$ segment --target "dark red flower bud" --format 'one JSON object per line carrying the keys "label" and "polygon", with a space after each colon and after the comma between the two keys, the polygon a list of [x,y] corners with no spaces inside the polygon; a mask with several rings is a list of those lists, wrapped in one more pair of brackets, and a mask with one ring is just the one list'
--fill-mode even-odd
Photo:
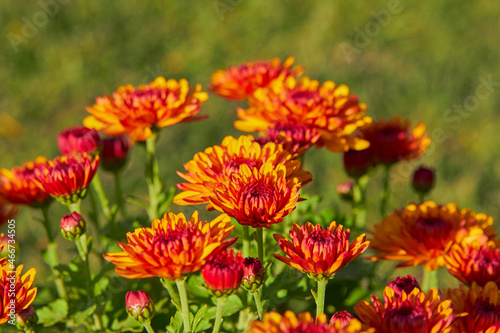
{"label": "dark red flower bud", "polygon": [[86,226],[85,220],[83,219],[81,215],[74,211],[73,213],[65,215],[61,220],[60,225],[60,229],[63,237],[71,241],[77,239],[85,232]]}
{"label": "dark red flower bud", "polygon": [[80,125],[75,127],[66,129],[61,132],[57,137],[57,141],[59,149],[62,155],[67,155],[73,153],[91,153],[96,151],[100,148],[101,140],[98,132],[94,129],[89,129]]}
{"label": "dark red flower bud", "polygon": [[354,200],[353,199],[353,191],[354,181],[352,180],[348,180],[337,185],[337,192],[343,200],[350,201]]}
{"label": "dark red flower bud", "polygon": [[334,325],[337,320],[340,324],[341,328],[344,328],[349,325],[349,322],[354,318],[352,314],[351,314],[347,311],[343,310],[345,311],[339,311],[333,314],[330,320],[330,325]]}
{"label": "dark red flower bud", "polygon": [[420,287],[418,283],[415,278],[409,275],[406,277],[398,277],[392,281],[388,283],[388,288],[389,286],[393,290],[396,297],[400,297],[403,290],[407,294],[411,293],[415,288],[419,289],[420,291]]}
{"label": "dark red flower bud", "polygon": [[376,165],[376,161],[372,151],[372,149],[368,148],[360,151],[350,150],[343,154],[343,160],[344,168],[346,172],[350,177],[354,178],[358,178],[366,174],[372,168]]}
{"label": "dark red flower bud", "polygon": [[131,147],[132,143],[128,136],[123,135],[121,136],[107,138],[102,140],[102,147],[100,155],[101,159],[101,165],[105,170],[110,171],[117,171],[124,167],[126,163],[128,155],[129,150]]}
{"label": "dark red flower bud", "polygon": [[415,170],[412,177],[412,185],[415,190],[419,193],[424,194],[428,193],[434,185],[435,178],[435,174],[434,169],[425,167],[421,166]]}
{"label": "dark red flower bud", "polygon": [[19,330],[25,330],[30,329],[35,326],[38,321],[38,317],[35,310],[32,306],[30,306],[24,310],[21,311],[16,314],[16,325]]}
{"label": "dark red flower bud", "polygon": [[125,301],[126,305],[127,312],[137,321],[142,324],[145,323],[150,322],[154,314],[154,305],[151,299],[145,291],[141,290],[137,292],[129,291],[126,295]]}
{"label": "dark red flower bud", "polygon": [[243,275],[243,259],[240,252],[236,252],[235,256],[232,249],[228,251],[223,250],[212,257],[203,267],[201,273],[204,280],[208,287],[215,296],[220,297],[229,295],[239,287],[242,281]]}
{"label": "dark red flower bud", "polygon": [[258,258],[253,258],[249,257],[244,259],[243,266],[243,277],[242,284],[244,288],[250,291],[258,289],[264,282],[265,277],[266,273],[264,268],[261,262]]}

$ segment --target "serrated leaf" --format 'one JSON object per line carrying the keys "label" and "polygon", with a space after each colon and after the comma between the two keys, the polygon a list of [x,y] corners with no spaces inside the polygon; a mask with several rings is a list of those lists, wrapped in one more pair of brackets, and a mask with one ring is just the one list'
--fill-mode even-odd
{"label": "serrated leaf", "polygon": [[90,317],[95,311],[96,307],[95,303],[94,305],[83,311],[77,312],[74,314],[72,316],[73,321],[76,326],[78,326],[84,323],[86,319]]}
{"label": "serrated leaf", "polygon": [[211,296],[210,292],[209,291],[205,286],[202,278],[201,275],[192,275],[188,280],[186,284],[186,288],[190,291],[190,294],[200,297],[206,298],[210,298]]}
{"label": "serrated leaf", "polygon": [[170,324],[166,327],[167,331],[168,332],[172,333],[176,333],[181,332],[183,325],[183,319],[181,314],[180,311],[177,311],[175,315],[171,317]]}
{"label": "serrated leaf", "polygon": [[68,305],[66,301],[62,299],[59,299],[50,303],[46,306],[36,311],[37,315],[39,319],[39,323],[42,323],[46,327],[52,326],[59,322],[65,322],[68,312]]}
{"label": "serrated leaf", "polygon": [[194,317],[192,328],[196,331],[197,326],[204,317],[206,311],[208,307],[206,304],[199,309]]}

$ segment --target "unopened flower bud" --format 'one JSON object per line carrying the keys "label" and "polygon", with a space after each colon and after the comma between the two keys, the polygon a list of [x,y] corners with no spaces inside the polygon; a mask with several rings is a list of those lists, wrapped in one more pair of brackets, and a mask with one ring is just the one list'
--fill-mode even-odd
{"label": "unopened flower bud", "polygon": [[99,134],[96,129],[91,129],[81,126],[77,126],[75,127],[66,129],[57,135],[57,139],[58,147],[62,155],[67,155],[73,153],[90,153],[94,152],[98,150],[101,144],[101,140]]}
{"label": "unopened flower bud", "polygon": [[419,193],[423,194],[427,194],[431,190],[434,185],[435,178],[435,174],[434,169],[421,166],[415,170],[412,177],[412,185],[415,190]]}
{"label": "unopened flower bud", "polygon": [[64,238],[69,239],[67,240],[73,241],[78,238],[85,232],[86,226],[85,220],[83,219],[81,215],[76,212],[66,215],[61,219],[60,228],[61,232]]}
{"label": "unopened flower bud", "polygon": [[243,266],[243,277],[242,284],[244,288],[250,291],[258,289],[264,282],[265,277],[266,273],[264,268],[261,262],[258,258],[253,258],[249,257],[244,259]]}
{"label": "unopened flower bud", "polygon": [[349,322],[354,318],[352,314],[347,311],[343,310],[345,311],[339,311],[333,314],[330,320],[330,325],[335,325],[335,322],[339,322],[339,328],[344,328],[349,325]]}
{"label": "unopened flower bud", "polygon": [[23,330],[30,329],[35,326],[38,321],[38,317],[35,310],[32,306],[30,306],[24,310],[17,313],[15,323],[16,321],[16,325],[19,330]]}
{"label": "unopened flower bud", "polygon": [[145,323],[150,322],[154,314],[154,305],[151,299],[145,291],[141,290],[137,292],[130,291],[126,295],[126,300],[125,298],[127,312],[137,321],[142,324]]}
{"label": "unopened flower bud", "polygon": [[353,191],[354,181],[352,180],[348,180],[337,185],[337,192],[343,200],[348,201],[350,201],[349,202],[353,200]]}
{"label": "unopened flower bud", "polygon": [[235,256],[232,249],[228,251],[223,250],[212,257],[203,267],[201,273],[204,281],[212,293],[217,297],[221,297],[229,295],[235,291],[241,284],[243,276],[243,259],[240,252],[236,252]]}
{"label": "unopened flower bud", "polygon": [[128,153],[132,143],[128,136],[123,135],[121,136],[107,138],[102,140],[102,149],[100,154],[101,160],[101,165],[105,170],[110,171],[117,171],[121,169],[126,164]]}
{"label": "unopened flower bud", "polygon": [[373,154],[372,149],[368,148],[360,151],[350,150],[343,154],[343,162],[345,171],[350,177],[355,178],[359,178],[367,173],[375,166],[375,158]]}
{"label": "unopened flower bud", "polygon": [[409,275],[406,277],[398,277],[392,281],[388,283],[388,288],[389,286],[393,290],[396,297],[400,297],[403,291],[407,294],[411,293],[415,288],[419,289],[420,291],[420,286],[414,277],[413,277]]}

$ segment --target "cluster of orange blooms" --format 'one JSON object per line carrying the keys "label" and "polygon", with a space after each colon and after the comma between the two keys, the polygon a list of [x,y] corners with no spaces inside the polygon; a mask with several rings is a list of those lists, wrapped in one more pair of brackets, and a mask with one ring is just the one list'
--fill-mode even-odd
{"label": "cluster of orange blooms", "polygon": [[[378,164],[388,165],[421,157],[430,143],[422,123],[411,129],[409,122],[399,118],[375,121],[365,115],[367,107],[345,85],[327,81],[322,83],[302,76],[304,69],[300,66],[292,68],[294,59],[290,58],[283,63],[278,59],[243,64],[213,73],[210,90],[226,99],[247,101],[248,108],[238,108],[235,128],[245,132],[259,132],[260,136],[225,137],[222,142],[194,155],[193,159],[184,164],[185,171],[177,174],[185,181],[176,185],[181,191],[172,201],[179,205],[206,205],[206,210],[218,210],[221,214],[211,221],[201,221],[196,210],[189,220],[182,214],[167,213],[153,220],[151,226],[127,233],[127,242],[119,242],[122,251],[104,254],[104,258],[114,264],[117,275],[130,279],[159,277],[176,282],[201,269],[236,242],[237,238],[228,238],[235,227],[231,222],[232,217],[241,225],[259,229],[270,229],[293,211],[300,200],[300,188],[313,180],[311,174],[303,169],[300,158],[311,147],[326,147],[329,151],[356,154],[363,151],[368,157],[360,169]],[[455,204],[442,205],[427,201],[394,211],[373,227],[371,240],[363,234],[350,243],[350,230],[333,222],[326,228],[308,222],[303,225],[294,224],[289,232],[290,239],[275,233],[274,238],[286,256],[275,254],[276,258],[317,280],[328,279],[369,248],[376,252],[370,259],[402,261],[397,267],[424,265],[429,272],[444,266],[464,284],[459,288],[440,291],[433,289],[422,291],[413,278],[397,280],[385,288],[382,299],[371,295],[371,302],[361,301],[354,308],[357,319],[348,314],[336,314],[329,322],[323,313],[314,318],[309,314],[267,312],[261,320],[251,322],[249,332],[437,332],[500,332],[500,245],[490,216],[459,208]],[[186,80],[167,80],[160,77],[150,83],[136,88],[130,85],[119,87],[113,95],[96,98],[96,105],[86,108],[92,114],[83,121],[86,127],[110,136],[129,135],[134,141],[147,141],[162,127],[205,118],[197,115],[208,96],[197,84],[191,91]],[[99,165],[100,155],[73,152],[51,160],[39,158],[20,167],[0,170],[0,211],[3,223],[17,213],[11,205],[44,206],[53,197],[65,204],[81,200]],[[35,273],[33,269],[21,277],[22,264],[16,274],[16,311],[26,310],[35,297],[36,289],[32,287]],[[5,268],[0,267],[0,325],[8,319],[6,306],[11,301],[2,287],[7,284]],[[231,264],[242,262],[241,254],[230,251]],[[227,281],[228,288],[235,289],[235,281]],[[208,278],[218,278],[208,273]]]}

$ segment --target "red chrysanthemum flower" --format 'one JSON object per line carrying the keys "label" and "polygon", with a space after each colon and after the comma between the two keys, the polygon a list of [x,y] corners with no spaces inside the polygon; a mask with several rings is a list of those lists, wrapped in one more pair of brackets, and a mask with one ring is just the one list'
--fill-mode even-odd
{"label": "red chrysanthemum flower", "polygon": [[86,194],[86,190],[93,178],[97,170],[99,163],[99,156],[93,157],[85,153],[77,155],[75,154],[57,157],[55,159],[47,161],[45,165],[35,169],[36,181],[41,188],[62,203],[69,204],[80,201]]}
{"label": "red chrysanthemum flower", "polygon": [[409,295],[404,290],[398,298],[392,289],[387,286],[384,290],[384,301],[375,296],[371,295],[371,304],[363,300],[354,306],[354,311],[363,324],[363,329],[372,328],[377,333],[398,333],[407,332],[430,333],[445,333],[450,332],[450,326],[454,316],[450,300],[441,300],[436,289],[431,289],[426,294],[415,288]]}
{"label": "red chrysanthemum flower", "polygon": [[347,326],[343,327],[339,320],[332,325],[329,325],[326,321],[326,317],[323,313],[316,318],[313,318],[309,312],[300,313],[297,317],[292,311],[286,311],[284,315],[274,312],[264,313],[262,321],[251,321],[249,333],[301,333],[305,332],[312,333],[358,333],[362,332],[360,323],[357,319],[352,319]]}
{"label": "red chrysanthemum flower", "polygon": [[444,257],[454,243],[470,243],[474,241],[484,242],[496,237],[496,232],[492,226],[493,220],[490,216],[483,214],[478,214],[468,209],[459,209],[455,204],[439,205],[431,201],[427,201],[418,205],[410,204],[401,210],[397,210],[385,217],[382,222],[373,226],[374,230],[370,230],[373,236],[370,248],[378,253],[370,259],[375,260],[385,260],[404,261],[396,267],[415,266],[425,264],[426,270],[431,271],[441,267],[445,264]]}
{"label": "red chrysanthemum flower", "polygon": [[17,215],[18,211],[18,207],[7,203],[4,203],[0,202],[0,227],[8,223],[8,221],[12,219]]}
{"label": "red chrysanthemum flower", "polygon": [[[250,108],[246,109],[239,109],[237,114],[240,119],[234,124],[237,129],[248,132],[269,132],[269,128],[275,128],[285,134],[290,141],[299,147],[303,147],[315,143],[319,146],[325,145],[329,150],[336,152],[346,151],[350,148],[358,150],[368,147],[368,142],[357,137],[351,135],[356,129],[371,122],[371,117],[365,117],[366,104],[359,103],[357,96],[350,95],[349,87],[342,85],[337,86],[331,80],[320,85],[318,81],[312,80],[306,77],[301,78],[299,82],[292,76],[284,81],[275,81],[267,88],[257,90],[249,100]],[[293,141],[297,138],[293,134],[297,129],[312,133],[308,135],[300,135],[298,143]],[[304,138],[310,138],[311,142],[304,142]],[[319,142],[316,133],[321,136]]]}
{"label": "red chrysanthemum flower", "polygon": [[218,95],[231,100],[243,100],[251,95],[259,88],[266,87],[274,80],[282,81],[291,76],[300,76],[304,70],[302,66],[292,68],[294,61],[294,57],[290,57],[282,64],[280,58],[275,58],[269,61],[265,61],[247,62],[239,66],[233,66],[225,70],[219,70],[212,74],[210,89]]}
{"label": "red chrysanthemum flower", "polygon": [[299,191],[301,184],[297,178],[286,180],[287,171],[284,165],[273,166],[272,163],[266,162],[259,168],[251,168],[245,164],[240,165],[238,174],[233,174],[229,183],[221,183],[214,191],[215,197],[209,199],[215,209],[225,213],[234,218],[242,225],[249,225],[255,228],[270,228],[271,224],[280,223],[286,215],[295,209],[295,205],[299,198]]}
{"label": "red chrysanthemum flower", "polygon": [[[37,271],[33,268],[29,270],[23,275],[21,276],[23,265],[19,265],[16,269],[9,263],[4,262],[0,267],[0,325],[5,323],[10,319],[10,314],[14,314],[22,311],[28,308],[35,298],[38,289],[32,285]],[[15,286],[14,290],[10,289],[13,284]],[[15,296],[11,297],[13,293]]]}
{"label": "red chrysanthemum flower", "polygon": [[201,85],[196,85],[193,91],[189,92],[189,83],[184,78],[178,81],[173,79],[167,80],[163,77],[158,77],[151,83],[134,88],[131,84],[121,86],[110,96],[98,97],[95,104],[87,109],[92,115],[84,119],[84,126],[99,130],[105,134],[113,136],[128,134],[136,141],[144,141],[151,137],[154,130],[182,122],[200,120],[207,117],[195,117],[200,110],[200,106],[208,99],[208,94],[201,91]]}
{"label": "red chrysanthemum flower", "polygon": [[446,266],[449,272],[464,284],[470,285],[474,282],[480,286],[485,286],[489,281],[496,283],[500,289],[500,249],[491,241],[483,245],[475,244],[455,244],[450,250],[445,258]]}
{"label": "red chrysanthemum flower", "polygon": [[104,254],[104,258],[116,265],[115,272],[122,277],[133,279],[138,278],[161,277],[175,281],[188,274],[199,270],[206,263],[209,256],[233,244],[237,238],[226,239],[234,228],[231,224],[231,219],[224,213],[210,222],[199,221],[199,215],[196,210],[188,221],[183,214],[166,213],[162,219],[153,219],[151,228],[139,228],[132,232],[127,233],[128,243],[118,242],[123,251]]}
{"label": "red chrysanthemum flower", "polygon": [[289,233],[291,241],[280,235],[274,234],[275,239],[281,248],[289,258],[275,254],[274,256],[285,263],[301,271],[306,273],[316,279],[330,279],[340,269],[363,253],[369,247],[369,241],[366,241],[365,233],[358,237],[351,243],[349,242],[350,230],[348,229],[344,230],[342,224],[337,226],[336,222],[332,222],[325,230],[319,224],[315,226],[308,221],[304,226],[293,225]]}
{"label": "red chrysanthemum flower", "polygon": [[453,320],[451,333],[500,333],[500,294],[499,287],[493,282],[489,282],[483,287],[473,283],[469,290],[463,284],[458,288],[452,289],[448,289],[443,292],[445,298],[450,299],[454,310],[456,314],[454,321]]}
{"label": "red chrysanthemum flower", "polygon": [[243,265],[244,259],[239,252],[234,253],[233,249],[228,251],[224,250],[213,255],[203,267],[201,273],[204,281],[213,294],[218,297],[227,296],[233,293],[241,284],[243,277]]}
{"label": "red chrysanthemum flower", "polygon": [[429,145],[431,141],[425,130],[425,124],[421,123],[416,126],[412,131],[410,128],[410,122],[400,117],[395,117],[388,120],[379,120],[360,129],[359,137],[370,142],[370,148],[380,164],[390,165],[403,160],[413,160],[422,156]]}
{"label": "red chrysanthemum flower", "polygon": [[133,144],[127,135],[106,138],[102,140],[102,148],[99,155],[101,159],[100,163],[101,167],[105,170],[114,172],[120,170],[125,166],[130,148],[134,145]]}
{"label": "red chrysanthemum flower", "polygon": [[40,156],[35,161],[31,161],[19,167],[15,167],[11,169],[0,169],[0,197],[13,204],[20,205],[26,205],[34,207],[40,207],[46,204],[52,200],[49,194],[38,186],[35,180],[35,169],[37,169],[44,166],[47,161],[45,157]]}
{"label": "red chrysanthemum flower", "polygon": [[208,203],[207,207],[208,211],[214,209],[212,205],[209,201],[210,197],[215,197],[214,190],[220,183],[229,183],[232,175],[239,172],[240,165],[246,164],[250,169],[259,168],[265,163],[270,163],[274,166],[280,165],[284,165],[286,169],[286,179],[298,178],[301,184],[305,184],[311,181],[311,173],[301,170],[301,163],[297,160],[288,152],[284,150],[282,146],[272,143],[268,143],[261,147],[256,141],[255,143],[253,136],[241,136],[237,139],[231,136],[225,137],[221,145],[210,147],[203,152],[197,153],[192,160],[183,165],[187,173],[176,172],[188,182],[176,185],[182,192],[174,197],[174,203],[181,205],[188,205]]}
{"label": "red chrysanthemum flower", "polygon": [[359,178],[368,173],[372,168],[376,166],[376,159],[371,148],[367,148],[362,150],[349,150],[343,154],[343,164],[345,172],[352,178]]}
{"label": "red chrysanthemum flower", "polygon": [[72,153],[92,153],[98,150],[101,144],[101,140],[98,131],[81,126],[77,126],[75,127],[66,129],[59,133],[57,137],[57,142],[59,150],[63,155],[68,155]]}

